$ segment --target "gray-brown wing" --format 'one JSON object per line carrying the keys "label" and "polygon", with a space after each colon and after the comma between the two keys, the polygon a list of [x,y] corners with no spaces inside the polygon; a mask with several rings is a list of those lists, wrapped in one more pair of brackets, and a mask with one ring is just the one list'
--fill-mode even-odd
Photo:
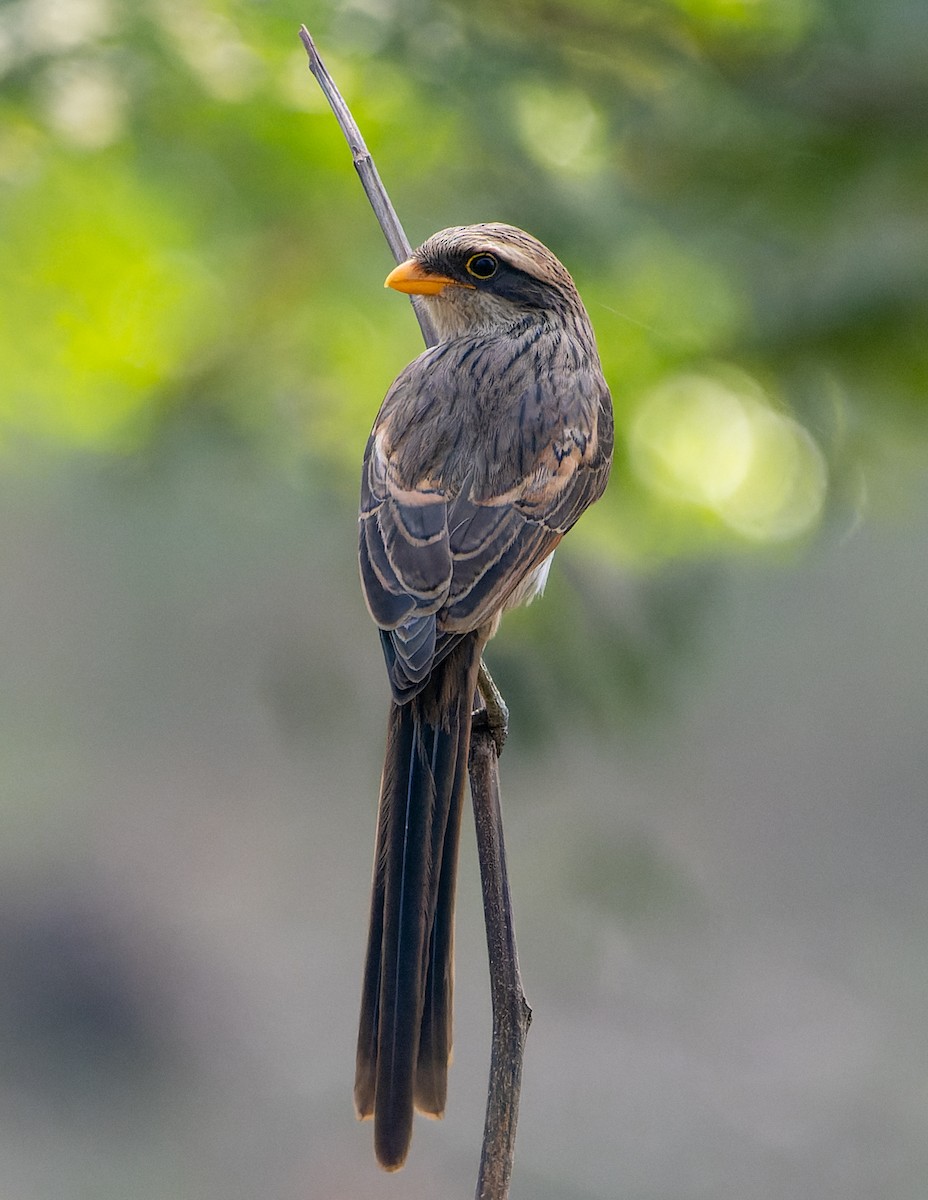
{"label": "gray-brown wing", "polygon": [[[538,415],[530,430],[515,422],[521,442],[507,457],[519,470],[498,473],[480,486],[478,482],[455,497],[448,508],[449,541],[453,570],[448,598],[439,615],[439,633],[460,632],[481,625],[502,609],[524,579],[545,561],[587,507],[602,495],[609,475],[613,440],[612,415],[608,392],[602,379],[588,374],[580,381],[575,379],[568,395],[535,398]],[[515,410],[525,413],[527,407],[516,398]],[[535,447],[530,457],[525,454],[526,445]],[[533,393],[543,390],[540,384],[533,384]]]}
{"label": "gray-brown wing", "polygon": [[[419,691],[433,667],[463,635],[492,621],[529,574],[541,565],[588,505],[601,495],[608,476],[612,447],[612,418],[608,392],[599,372],[577,370],[560,390],[537,378],[520,390],[513,379],[500,378],[490,397],[484,381],[479,412],[473,394],[454,395],[455,376],[414,375],[419,360],[402,374],[384,402],[365,454],[360,517],[360,559],[362,580],[370,612],[383,632],[384,649],[395,699],[403,701]],[[450,434],[435,416],[436,396],[448,418]]]}
{"label": "gray-brown wing", "polygon": [[362,585],[371,615],[381,630],[391,684],[397,702],[414,696],[428,678],[434,662],[437,631],[436,614],[446,600],[453,572],[447,527],[447,504],[442,491],[430,487],[408,488],[396,481],[388,458],[383,455],[373,434],[365,452],[359,522],[359,556]]}

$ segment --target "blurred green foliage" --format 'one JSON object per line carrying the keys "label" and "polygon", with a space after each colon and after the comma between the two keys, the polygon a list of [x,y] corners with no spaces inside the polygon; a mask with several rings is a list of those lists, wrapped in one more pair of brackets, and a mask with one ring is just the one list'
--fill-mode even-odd
{"label": "blurred green foliage", "polygon": [[765,546],[810,536],[834,507],[859,502],[871,467],[903,447],[925,448],[928,371],[928,147],[923,124],[928,105],[928,12],[921,0],[598,0],[428,3],[423,0],[361,0],[307,6],[288,0],[10,0],[0,6],[0,424],[8,458],[33,443],[112,454],[141,453],[175,428],[219,429],[353,493],[360,451],[379,399],[399,367],[419,350],[408,308],[379,287],[390,260],[353,173],[341,135],[307,69],[296,26],[306,19],[363,129],[414,243],[446,224],[503,218],[545,239],[573,269],[596,326],[621,428],[615,483],[580,537],[626,561]]}

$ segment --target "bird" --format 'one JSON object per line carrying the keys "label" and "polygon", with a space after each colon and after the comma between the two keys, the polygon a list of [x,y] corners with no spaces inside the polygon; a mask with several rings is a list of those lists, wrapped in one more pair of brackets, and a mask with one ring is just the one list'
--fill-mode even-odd
{"label": "bird", "polygon": [[423,298],[438,339],[398,374],[376,416],[363,459],[359,521],[360,576],[366,603],[380,636],[391,691],[386,750],[380,790],[368,939],[363,979],[354,1094],[358,1118],[374,1118],[374,1154],[384,1170],[399,1170],[408,1155],[415,1111],[438,1118],[444,1114],[451,1045],[455,881],[469,742],[482,654],[506,610],[530,601],[543,590],[556,545],[607,486],[613,450],[613,410],[590,320],[569,272],[545,245],[519,228],[499,222],[445,228],[430,237],[386,277],[385,287]]}

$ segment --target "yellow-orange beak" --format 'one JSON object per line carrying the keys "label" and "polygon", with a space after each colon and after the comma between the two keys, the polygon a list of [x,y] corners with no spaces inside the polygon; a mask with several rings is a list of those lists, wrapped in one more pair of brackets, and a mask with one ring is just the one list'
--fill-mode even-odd
{"label": "yellow-orange beak", "polygon": [[447,276],[426,272],[415,259],[409,259],[395,267],[386,278],[384,286],[407,294],[430,295],[438,295],[448,286],[466,286]]}

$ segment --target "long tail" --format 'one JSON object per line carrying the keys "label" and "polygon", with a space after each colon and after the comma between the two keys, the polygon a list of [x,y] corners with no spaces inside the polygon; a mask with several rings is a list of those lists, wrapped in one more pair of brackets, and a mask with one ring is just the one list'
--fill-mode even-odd
{"label": "long tail", "polygon": [[437,1117],[444,1112],[452,1026],[453,922],[456,869],[471,720],[479,655],[476,639],[467,638],[436,668],[422,693],[406,703],[391,705],[375,853],[369,937],[363,983],[354,1101],[360,1118],[374,1116],[375,1153],[380,1164],[389,1171],[402,1167],[411,1141],[414,1108]]}

